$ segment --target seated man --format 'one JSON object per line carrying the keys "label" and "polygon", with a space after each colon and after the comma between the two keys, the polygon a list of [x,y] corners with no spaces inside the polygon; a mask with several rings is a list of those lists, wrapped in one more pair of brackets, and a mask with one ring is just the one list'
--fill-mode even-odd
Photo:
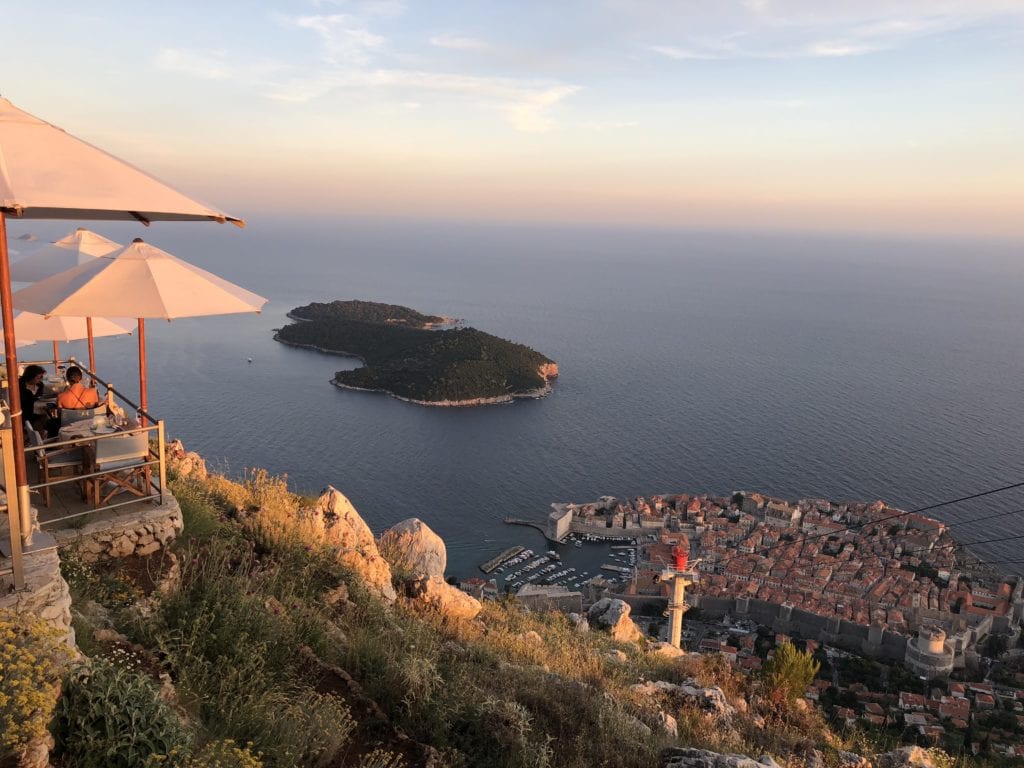
{"label": "seated man", "polygon": [[66,376],[68,387],[57,396],[57,406],[62,409],[79,409],[92,408],[99,405],[99,397],[96,388],[88,388],[81,384],[83,376],[81,369],[76,366],[71,366],[67,369]]}

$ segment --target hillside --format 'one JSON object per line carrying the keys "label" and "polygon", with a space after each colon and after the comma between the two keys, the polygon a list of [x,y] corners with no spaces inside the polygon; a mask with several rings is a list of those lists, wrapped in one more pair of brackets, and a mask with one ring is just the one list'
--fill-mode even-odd
{"label": "hillside", "polygon": [[937,751],[887,754],[870,763],[853,754],[878,754],[894,747],[858,730],[834,731],[784,674],[746,677],[719,656],[686,656],[641,637],[627,615],[603,629],[592,609],[588,620],[552,612],[527,612],[514,600],[479,603],[444,582],[445,544],[419,520],[404,521],[376,540],[345,496],[330,487],[318,500],[291,495],[283,481],[256,470],[239,483],[212,474],[194,460],[172,482],[185,518],[185,534],[170,550],[90,565],[72,549],[62,551],[63,572],[72,588],[77,643],[91,661],[65,681],[53,727],[57,737],[56,764],[65,768],[155,766],[265,766],[563,768],[773,767],[770,757],[745,762],[725,754],[770,755],[782,766],[950,766],[954,762]]}
{"label": "hillside", "polygon": [[298,321],[278,330],[274,338],[283,343],[362,358],[365,364],[361,369],[336,372],[333,382],[342,387],[387,392],[397,397],[428,405],[469,405],[490,402],[506,402],[516,397],[536,397],[548,392],[548,380],[557,375],[557,365],[547,357],[524,345],[505,340],[473,328],[463,327],[434,329],[454,322],[449,318],[427,315],[402,306],[358,301],[337,301],[329,304],[315,303],[294,309],[289,315]]}

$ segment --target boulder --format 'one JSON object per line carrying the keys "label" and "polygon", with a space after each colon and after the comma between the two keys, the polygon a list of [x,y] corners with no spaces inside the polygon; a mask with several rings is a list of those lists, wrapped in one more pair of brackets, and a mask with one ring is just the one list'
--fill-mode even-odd
{"label": "boulder", "polygon": [[608,631],[613,639],[622,642],[634,642],[640,640],[643,636],[639,629],[630,618],[630,606],[620,599],[608,598],[603,598],[591,606],[587,615],[588,622]]}
{"label": "boulder", "polygon": [[408,580],[405,583],[406,594],[415,601],[420,607],[435,611],[443,616],[451,618],[471,619],[476,617],[483,608],[476,599],[438,577],[428,577]]}
{"label": "boulder", "polygon": [[368,588],[388,602],[393,602],[396,598],[390,568],[380,553],[372,533],[346,496],[332,486],[328,486],[317,500],[314,507],[305,511],[312,521],[314,529],[325,542],[335,547],[339,562],[361,575]]}
{"label": "boulder", "polygon": [[589,632],[589,623],[587,619],[579,614],[574,612],[568,614],[568,619],[573,626],[577,633],[583,634]]}
{"label": "boulder", "polygon": [[687,680],[677,688],[676,694],[688,702],[696,705],[701,709],[730,719],[736,711],[728,702],[723,690],[717,686],[703,687],[693,680]]}
{"label": "boulder", "polygon": [[678,738],[678,723],[675,717],[665,712],[659,711],[658,714],[658,720],[665,732],[673,738]]}
{"label": "boulder", "polygon": [[652,655],[660,656],[671,659],[677,658],[685,656],[685,651],[667,642],[656,642],[649,645],[648,652]]}
{"label": "boulder", "polygon": [[917,746],[906,746],[889,752],[877,755],[871,761],[876,768],[937,768],[937,764],[929,751]]}
{"label": "boulder", "polygon": [[444,578],[446,566],[446,547],[444,541],[424,523],[417,518],[409,518],[395,525],[381,536],[380,549],[386,553],[394,571],[398,573],[407,573],[420,577],[426,576]]}
{"label": "boulder", "polygon": [[855,753],[840,750],[838,753],[839,768],[872,768],[871,762],[864,757]]}
{"label": "boulder", "polygon": [[447,558],[445,542],[430,527],[417,518],[410,518],[399,523],[382,535],[380,546],[387,552],[395,574],[402,580],[406,595],[414,600],[420,606],[436,611],[445,617],[473,619],[482,609],[480,602],[456,587],[446,583],[444,579]]}
{"label": "boulder", "polygon": [[758,761],[744,755],[717,753],[701,749],[672,747],[661,751],[661,768],[780,768],[777,762],[769,755],[764,755]]}
{"label": "boulder", "polygon": [[176,439],[166,445],[166,457],[168,461],[169,468],[181,478],[186,478],[190,477],[201,480],[207,478],[207,470],[205,462],[198,453],[186,451],[181,441]]}

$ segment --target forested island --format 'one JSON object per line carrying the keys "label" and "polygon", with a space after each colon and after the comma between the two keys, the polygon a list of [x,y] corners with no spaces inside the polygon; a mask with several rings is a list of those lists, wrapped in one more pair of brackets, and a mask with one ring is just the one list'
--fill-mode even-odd
{"label": "forested island", "polygon": [[516,397],[542,397],[550,391],[550,380],[558,375],[557,364],[532,348],[468,327],[449,317],[423,314],[407,307],[367,301],[336,301],[328,303],[313,303],[293,309],[288,315],[296,322],[277,330],[274,339],[286,344],[360,358],[365,364],[360,369],[336,372],[332,383],[343,388],[386,392],[398,398],[425,405],[462,406],[509,402]]}

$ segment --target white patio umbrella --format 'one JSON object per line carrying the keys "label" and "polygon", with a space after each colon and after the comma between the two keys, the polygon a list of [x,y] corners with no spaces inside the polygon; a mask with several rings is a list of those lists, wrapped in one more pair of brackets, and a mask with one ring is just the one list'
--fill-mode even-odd
{"label": "white patio umbrella", "polygon": [[137,238],[130,245],[110,256],[97,258],[14,293],[13,300],[17,308],[51,316],[81,316],[102,311],[112,315],[138,318],[140,385],[140,407],[144,412],[147,408],[145,343],[145,318],[173,319],[187,317],[254,312],[258,312],[268,300],[173,256]]}
{"label": "white patio umbrella", "polygon": [[[87,229],[80,227],[74,232],[52,243],[45,245],[11,264],[11,280],[17,282],[36,282],[97,257],[110,254],[124,246]],[[95,359],[94,336],[106,334],[93,333],[93,319],[89,317],[84,319],[85,335],[72,337],[76,339],[86,338],[90,371],[95,371]],[[21,337],[20,324],[16,321],[15,326],[16,336]]]}
{"label": "white patio umbrella", "polygon": [[52,243],[48,243],[17,260],[11,263],[11,281],[33,283],[86,262],[96,257],[110,254],[122,248],[122,245],[87,229],[81,227],[72,233]]}
{"label": "white patio umbrella", "polygon": [[111,336],[131,334],[135,322],[125,319],[66,317],[50,317],[30,312],[18,312],[14,318],[15,334],[19,345],[44,341],[52,341],[53,347],[55,373],[59,362],[59,343],[83,339],[89,339],[90,357],[90,367],[92,367],[92,341],[95,336]]}
{"label": "white patio umbrella", "polygon": [[[0,99],[0,317],[4,325],[4,348],[10,381],[15,381],[18,369],[11,292],[6,217],[34,219],[111,220],[134,220],[147,224],[152,221],[201,221],[230,222],[243,227],[244,222],[187,196],[129,164],[14,106],[7,99]],[[25,513],[28,508],[28,490],[26,477],[20,397],[17,387],[11,387],[9,392],[19,508]],[[108,316],[115,314],[101,309],[96,315]],[[16,584],[23,579],[16,565]]]}

